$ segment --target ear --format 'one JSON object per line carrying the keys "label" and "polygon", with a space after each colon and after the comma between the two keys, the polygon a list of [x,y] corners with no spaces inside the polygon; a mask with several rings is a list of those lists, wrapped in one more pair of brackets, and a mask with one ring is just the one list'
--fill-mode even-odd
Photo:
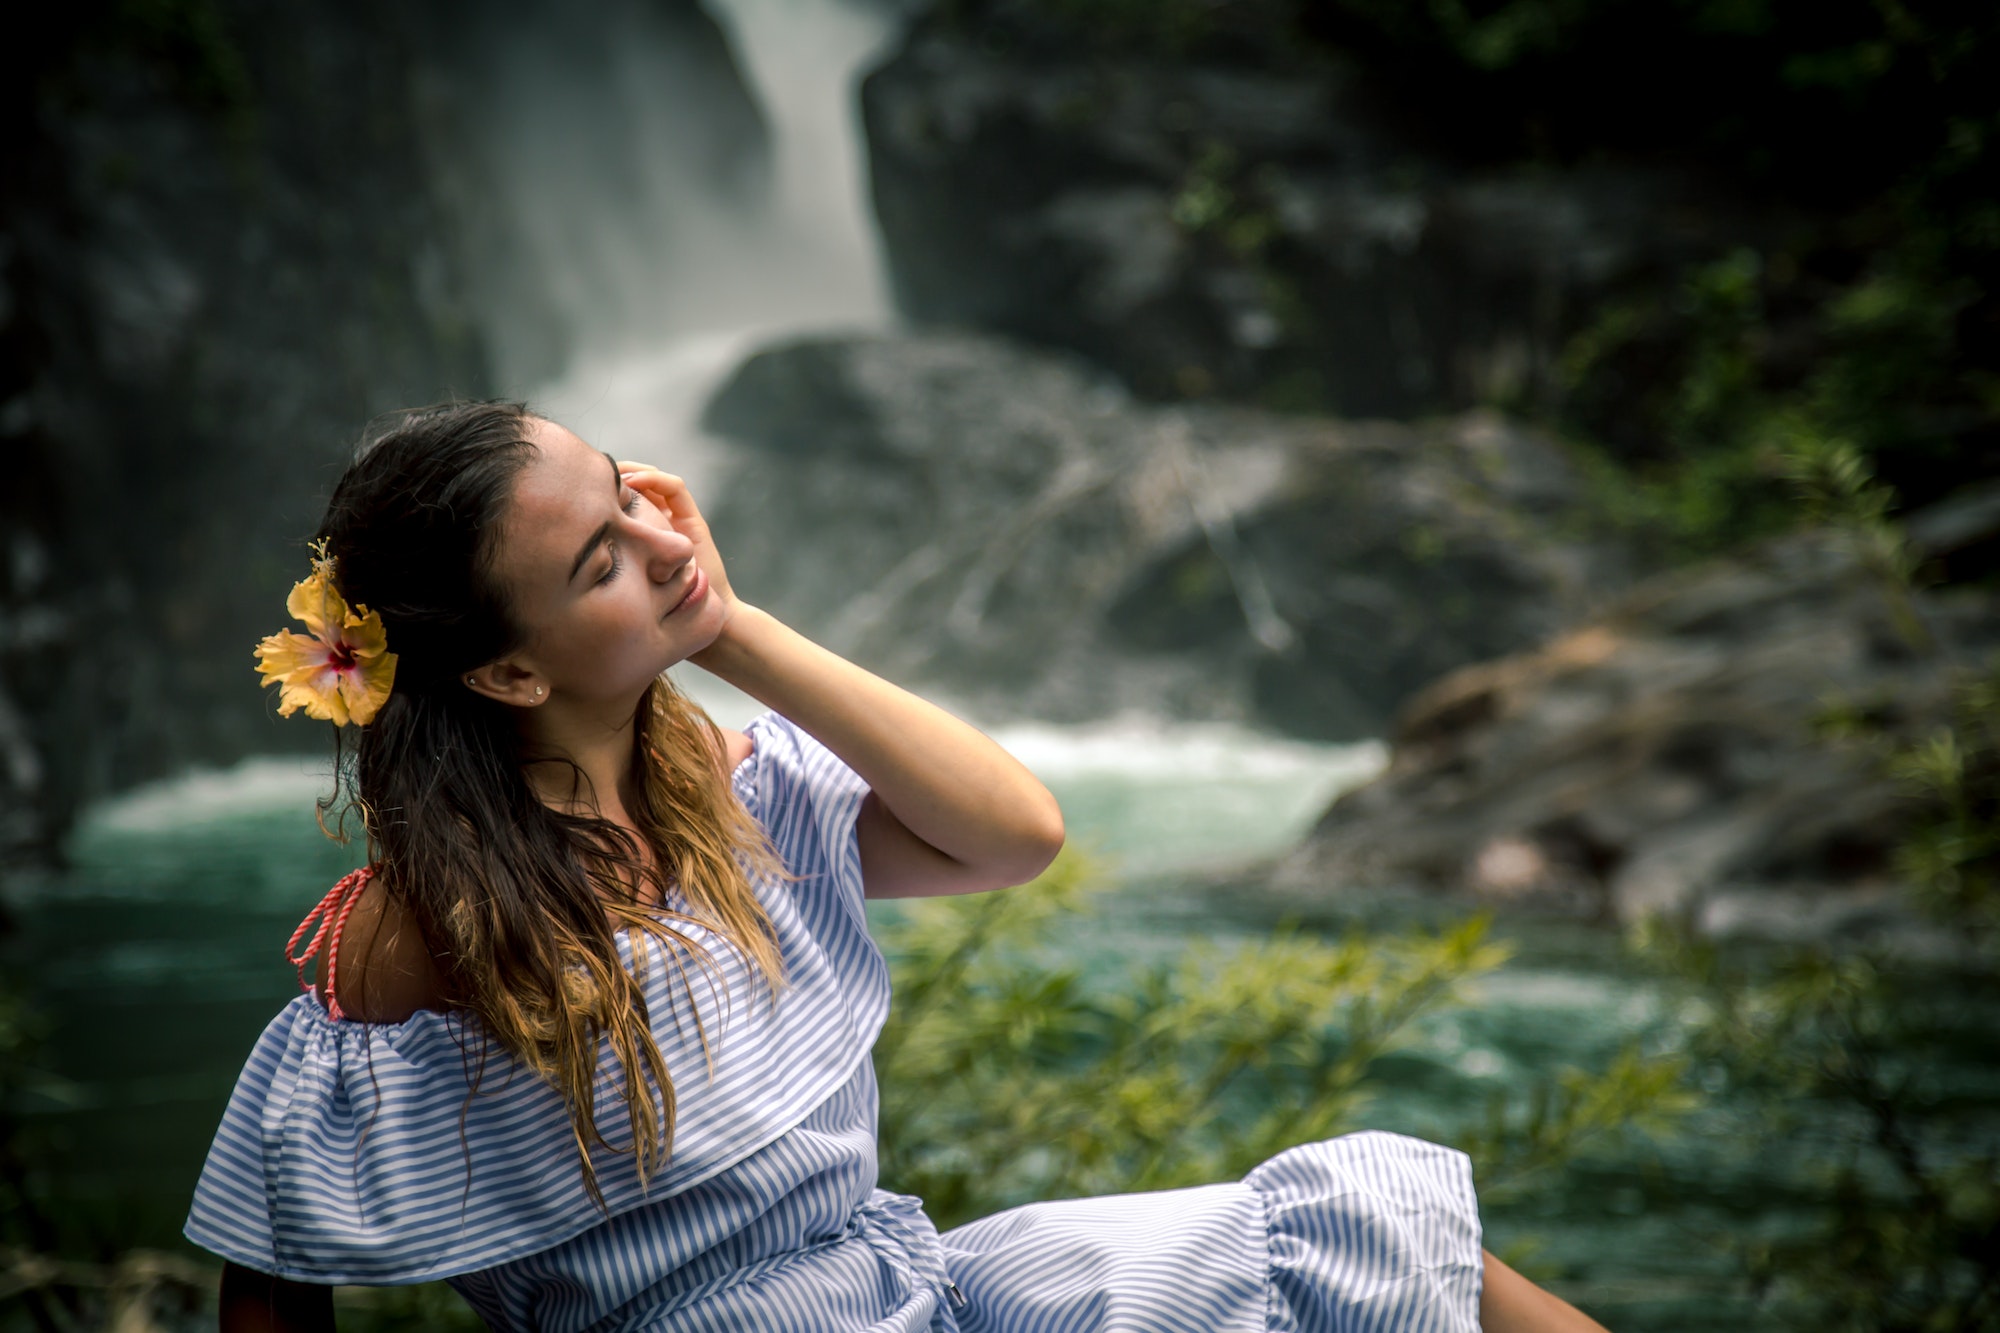
{"label": "ear", "polygon": [[474,692],[499,703],[517,707],[533,707],[545,702],[551,696],[547,682],[540,674],[510,658],[504,658],[475,669],[464,676],[464,684]]}

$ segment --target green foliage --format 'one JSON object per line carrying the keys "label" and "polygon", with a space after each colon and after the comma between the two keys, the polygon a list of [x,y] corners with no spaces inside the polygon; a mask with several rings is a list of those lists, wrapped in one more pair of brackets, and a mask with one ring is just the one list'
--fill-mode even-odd
{"label": "green foliage", "polygon": [[38,1146],[22,1117],[30,1099],[61,1102],[73,1096],[73,1088],[41,1067],[40,1052],[46,1033],[46,1020],[0,978],[0,1247],[47,1248],[54,1233],[39,1204],[48,1187],[37,1168]]}
{"label": "green foliage", "polygon": [[[1968,280],[1924,280],[1908,272],[1870,272],[1843,285],[1801,278],[1799,258],[1742,249],[1679,274],[1677,292],[1643,291],[1604,309],[1571,340],[1559,369],[1556,413],[1577,435],[1599,441],[1620,484],[1632,492],[1622,516],[1660,534],[1676,554],[1701,554],[1821,516],[1788,503],[1800,455],[1836,455],[1864,477],[1887,468],[1915,495],[1936,496],[1977,460],[1965,452],[2000,423],[1987,375],[1960,329],[1960,319],[1976,301]],[[1883,266],[1903,266],[1907,257],[1883,256]],[[1876,486],[1871,493],[1892,502],[1895,492]]]}
{"label": "green foliage", "polygon": [[[1315,322],[1313,313],[1282,258],[1272,253],[1281,233],[1276,201],[1285,189],[1284,173],[1276,163],[1244,163],[1236,149],[1219,139],[1204,139],[1197,144],[1170,204],[1170,217],[1194,246],[1209,250],[1217,260],[1250,276],[1264,313],[1295,340],[1308,337]],[[1310,412],[1326,409],[1321,374],[1311,366],[1293,365],[1266,378],[1258,387],[1258,399],[1273,410]],[[1202,397],[1216,388],[1214,379],[1203,366],[1183,366],[1176,388],[1186,397]]]}
{"label": "green foliage", "polygon": [[[875,1051],[881,1084],[883,1180],[920,1196],[944,1227],[1029,1200],[1180,1186],[1234,1178],[1279,1150],[1357,1127],[1377,1060],[1409,1039],[1420,1020],[1464,1000],[1467,986],[1505,960],[1480,918],[1447,930],[1324,939],[1284,929],[1260,941],[1199,947],[1172,961],[1142,966],[1109,960],[1102,971],[1049,963],[1054,940],[1084,928],[1097,887],[1081,859],[1068,855],[1036,884],[998,895],[912,903],[881,934],[894,974],[895,1012]],[[1468,1143],[1479,1180],[1516,1188],[1598,1138],[1667,1128],[1689,1105],[1676,1061],[1626,1053],[1604,1072],[1564,1071],[1546,1085],[1517,1089],[1494,1100],[1486,1127]]]}
{"label": "green foliage", "polygon": [[1174,222],[1188,233],[1200,233],[1227,219],[1236,206],[1237,194],[1231,182],[1237,165],[1237,154],[1225,144],[1211,141],[1198,151],[1184,178],[1170,209]]}
{"label": "green foliage", "polygon": [[1815,949],[1794,950],[1770,965],[1736,958],[1655,923],[1641,937],[1639,949],[1678,977],[1704,1012],[1688,1038],[1688,1058],[1758,1104],[1758,1154],[1785,1160],[1816,1186],[1819,1203],[1809,1227],[1781,1238],[1736,1241],[1750,1280],[1774,1312],[1793,1326],[1818,1330],[1973,1330],[2000,1327],[2000,1144],[1991,1121],[1936,1084],[1930,1073],[1944,1044],[1983,1039],[1964,1027],[1990,1018],[2000,1001],[1991,967],[1957,977],[1946,987],[1887,959]]}
{"label": "green foliage", "polygon": [[1935,917],[1952,923],[1986,951],[1991,962],[2000,956],[2000,811],[2000,662],[1983,674],[1966,676],[1955,693],[1952,722],[1921,740],[1896,748],[1889,757],[1889,770],[1918,811],[1909,834],[1898,849],[1897,868],[1921,904]]}
{"label": "green foliage", "polygon": [[220,117],[233,134],[247,138],[256,129],[256,96],[247,60],[230,29],[229,20],[216,0],[121,0],[112,7],[111,39],[141,56],[172,82],[182,101]]}
{"label": "green foliage", "polygon": [[1580,1154],[1633,1136],[1668,1137],[1701,1102],[1688,1083],[1689,1061],[1684,1051],[1649,1052],[1636,1041],[1627,1045],[1604,1070],[1563,1069],[1525,1089],[1494,1090],[1487,1101],[1484,1124],[1459,1137],[1456,1145],[1469,1154],[1476,1164],[1482,1203],[1489,1205],[1519,1196],[1549,1172],[1562,1169]]}
{"label": "green foliage", "polygon": [[114,1329],[121,1333],[154,1333],[159,1330],[201,1326],[215,1288],[217,1271],[204,1263],[151,1250],[133,1250],[99,1262],[61,1253],[75,1246],[59,1226],[60,1194],[38,1168],[39,1146],[21,1114],[29,1101],[64,1101],[74,1096],[74,1089],[39,1066],[46,1025],[44,1018],[0,981],[0,1327],[13,1327],[18,1317],[40,1330]]}
{"label": "green foliage", "polygon": [[0,1312],[11,1302],[23,1306],[37,1329],[68,1333],[102,1329],[115,1333],[166,1333],[171,1330],[214,1327],[213,1305],[219,1271],[208,1264],[152,1250],[132,1250],[105,1264],[63,1259],[23,1249],[0,1248]]}
{"label": "green foliage", "polygon": [[[1811,1165],[1822,1203],[1815,1224],[1802,1234],[1743,1247],[1750,1275],[1777,1310],[1801,1327],[1836,1330],[1963,1330],[2000,1328],[2000,1126],[1963,1091],[1937,1085],[1951,1047],[1991,1050],[1991,1027],[2000,1005],[2000,664],[1961,680],[1948,723],[1926,736],[1898,741],[1885,734],[1869,707],[1829,709],[1820,726],[1829,743],[1873,747],[1909,804],[1909,824],[1894,866],[1919,907],[1950,931],[1968,956],[1943,969],[1873,952],[1801,947],[1761,967],[1654,923],[1641,935],[1640,951],[1666,966],[1701,1004],[1703,1016],[1690,1034],[1687,1058],[1759,1100],[1766,1148],[1777,1153],[1818,1126],[1822,1137]],[[1862,472],[1835,455],[1819,478],[1850,522],[1878,524],[1885,502]]]}
{"label": "green foliage", "polygon": [[1205,140],[1198,148],[1169,209],[1174,222],[1191,236],[1209,236],[1217,239],[1232,257],[1263,273],[1269,279],[1282,282],[1282,277],[1264,270],[1265,250],[1279,231],[1272,198],[1282,185],[1282,175],[1272,163],[1245,170],[1234,148],[1217,140]]}
{"label": "green foliage", "polygon": [[1745,197],[1782,198],[1798,210],[1782,230],[1670,265],[1582,319],[1539,411],[1602,452],[1616,511],[1673,556],[1701,555],[1793,524],[1780,459],[1798,436],[1841,441],[1916,503],[1940,496],[1968,473],[1991,472],[2000,431],[2000,344],[1991,333],[2000,299],[2000,101],[2000,29],[1989,6],[1966,0],[1884,5],[1861,0],[1802,5],[1779,0],[1461,0],[1334,0],[1307,12],[1320,38],[1366,56],[1466,151],[1493,161],[1692,160]]}
{"label": "green foliage", "polygon": [[335,1289],[334,1298],[338,1324],[343,1333],[391,1333],[395,1330],[440,1330],[446,1332],[479,1333],[487,1327],[446,1283],[434,1282],[402,1287],[344,1287]]}
{"label": "green foliage", "polygon": [[974,899],[915,902],[882,935],[894,968],[895,1013],[876,1050],[882,1093],[883,1178],[924,1198],[943,1227],[1029,1199],[1172,1187],[1238,1176],[1274,1151],[1349,1128],[1366,1098],[1365,1075],[1421,1014],[1457,996],[1465,983],[1504,958],[1478,921],[1439,935],[1327,942],[1285,930],[1258,944],[1201,947],[1170,963],[1121,970],[1111,982],[1037,957],[1055,933],[1076,930],[1093,889],[1083,862],[1072,854],[1032,886]]}
{"label": "green foliage", "polygon": [[[1924,737],[1895,740],[1882,724],[1892,700],[1868,706],[1836,700],[1818,719],[1819,734],[1826,743],[1871,748],[1908,803],[1912,815],[1895,854],[1895,871],[1920,908],[1988,951],[1987,963],[2000,964],[1992,949],[2000,940],[2000,659],[1980,670],[1961,668],[1951,697],[1949,717]],[[1895,494],[1872,478],[1867,464],[1849,446],[1834,444],[1796,452],[1788,460],[1788,474],[1804,499],[1809,517],[1849,536],[1867,569],[1879,578],[1898,606],[1905,635],[1916,648],[1934,647],[1911,605],[1918,565],[1891,513]]]}

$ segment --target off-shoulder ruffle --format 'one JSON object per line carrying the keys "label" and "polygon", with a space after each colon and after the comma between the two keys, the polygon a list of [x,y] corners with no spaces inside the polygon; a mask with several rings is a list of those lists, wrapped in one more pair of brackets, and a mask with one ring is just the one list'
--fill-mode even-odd
{"label": "off-shoulder ruffle", "polygon": [[[242,1073],[208,1159],[186,1227],[189,1239],[234,1262],[297,1280],[327,1283],[411,1283],[466,1273],[550,1248],[603,1221],[584,1188],[571,1129],[559,1095],[495,1048],[480,1071],[478,1028],[461,1016],[422,1011],[399,1025],[333,1021],[313,996],[301,995],[269,1024]],[[723,984],[712,989],[693,969],[690,989],[653,949],[644,979],[655,1034],[676,1083],[679,1127],[668,1163],[649,1181],[641,1181],[631,1154],[601,1154],[595,1160],[607,1210],[612,1216],[689,1189],[772,1143],[848,1082],[871,1046],[889,1004],[887,969],[866,933],[855,818],[867,788],[834,756],[783,718],[768,714],[748,726],[755,748],[733,777],[737,795],[768,830],[794,878],[757,885],[774,923],[787,972],[777,1005],[732,949],[713,948]],[[600,1059],[598,1122],[617,1141],[625,1124],[608,1053]],[[698,1010],[714,1061],[712,1077],[688,1007]]]}

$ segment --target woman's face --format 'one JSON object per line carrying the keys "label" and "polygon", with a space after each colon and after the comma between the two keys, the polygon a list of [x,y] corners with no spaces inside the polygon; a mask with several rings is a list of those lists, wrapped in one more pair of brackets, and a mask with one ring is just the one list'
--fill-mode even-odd
{"label": "woman's face", "polygon": [[536,452],[517,480],[494,553],[494,568],[525,642],[509,659],[547,685],[549,701],[625,703],[636,697],[662,670],[710,644],[723,627],[724,607],[697,576],[693,542],[674,529],[666,512],[622,482],[614,461],[556,423],[530,418],[530,437]]}

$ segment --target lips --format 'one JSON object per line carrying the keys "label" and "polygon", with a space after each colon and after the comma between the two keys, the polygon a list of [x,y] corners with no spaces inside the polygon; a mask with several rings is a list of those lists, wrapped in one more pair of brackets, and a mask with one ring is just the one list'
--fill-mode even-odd
{"label": "lips", "polygon": [[681,598],[662,618],[667,618],[699,605],[706,595],[709,587],[709,582],[704,571],[696,564],[694,575],[687,590]]}

